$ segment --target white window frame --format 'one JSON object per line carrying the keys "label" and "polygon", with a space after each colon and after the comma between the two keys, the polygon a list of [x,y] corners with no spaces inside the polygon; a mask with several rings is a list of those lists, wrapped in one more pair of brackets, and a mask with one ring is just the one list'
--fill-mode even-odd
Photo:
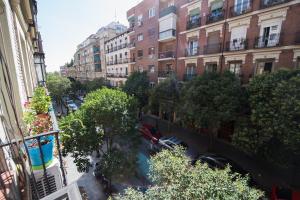
{"label": "white window frame", "polygon": [[143,39],[143,34],[141,33],[142,34],[138,34],[137,39],[138,41],[142,41],[144,38]]}
{"label": "white window frame", "polygon": [[148,10],[148,14],[149,18],[155,17],[155,7],[153,7]]}

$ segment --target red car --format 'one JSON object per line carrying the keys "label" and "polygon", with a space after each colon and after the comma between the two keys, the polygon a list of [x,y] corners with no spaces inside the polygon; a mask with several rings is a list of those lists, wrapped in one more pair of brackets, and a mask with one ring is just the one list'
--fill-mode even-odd
{"label": "red car", "polygon": [[151,141],[156,144],[161,137],[162,136],[159,130],[153,126],[149,124],[143,124],[139,127],[139,131],[143,136],[144,138]]}

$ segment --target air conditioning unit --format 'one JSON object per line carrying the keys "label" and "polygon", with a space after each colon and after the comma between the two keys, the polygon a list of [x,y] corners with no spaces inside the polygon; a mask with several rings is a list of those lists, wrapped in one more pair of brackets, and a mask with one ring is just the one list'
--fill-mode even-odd
{"label": "air conditioning unit", "polygon": [[33,171],[36,182],[36,187],[34,187],[33,180],[31,180],[33,199],[37,198],[35,194],[38,192],[40,198],[42,198],[46,196],[63,188],[63,180],[60,169],[60,165],[58,159],[55,158],[52,163],[51,165],[46,168],[47,173],[46,177],[43,170],[35,170]]}

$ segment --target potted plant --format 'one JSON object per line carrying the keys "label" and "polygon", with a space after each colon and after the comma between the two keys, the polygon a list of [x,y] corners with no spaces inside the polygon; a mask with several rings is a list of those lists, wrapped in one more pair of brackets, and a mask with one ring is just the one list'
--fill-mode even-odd
{"label": "potted plant", "polygon": [[[38,87],[34,92],[33,96],[32,101],[28,106],[27,110],[24,114],[23,119],[27,126],[27,130],[30,135],[35,135],[47,132],[52,130],[52,124],[49,115],[47,113],[51,102],[51,98],[46,94],[46,90],[42,87]],[[38,142],[38,139],[26,140],[25,145],[27,146],[33,170],[39,170],[43,168],[43,162],[42,160]],[[53,159],[54,140],[54,136],[44,136],[40,138],[41,150],[42,150],[44,163],[47,167],[52,163]]]}

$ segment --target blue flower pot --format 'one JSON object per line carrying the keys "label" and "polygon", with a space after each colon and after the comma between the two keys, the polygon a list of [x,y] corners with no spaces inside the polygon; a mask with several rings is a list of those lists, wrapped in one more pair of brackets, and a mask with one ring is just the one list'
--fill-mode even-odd
{"label": "blue flower pot", "polygon": [[[32,145],[34,143],[38,144],[36,139],[33,139],[25,142],[28,149],[29,155],[33,169],[40,170],[38,169],[42,169],[43,165],[43,163],[41,157],[40,150],[37,144],[33,148]],[[50,165],[53,159],[53,155],[54,141],[55,140],[54,136],[46,136],[40,138],[41,144],[44,142],[42,141],[48,140],[48,142],[49,143],[41,145],[42,153],[43,153],[44,163],[46,166],[46,167]]]}

